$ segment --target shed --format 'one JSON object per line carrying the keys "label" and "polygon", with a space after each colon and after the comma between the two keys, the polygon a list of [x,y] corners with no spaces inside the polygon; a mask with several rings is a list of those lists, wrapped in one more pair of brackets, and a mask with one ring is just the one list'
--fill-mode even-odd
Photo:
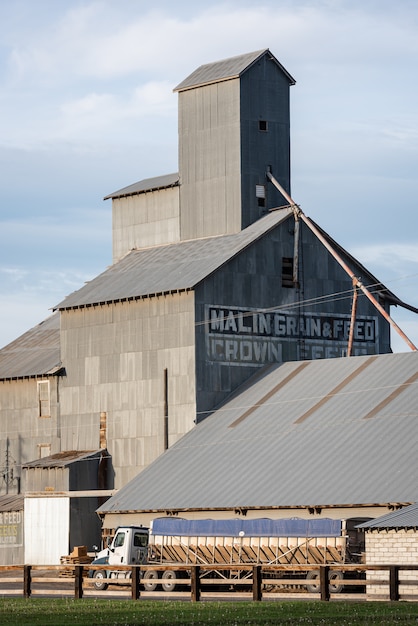
{"label": "shed", "polygon": [[97,492],[106,482],[106,475],[108,454],[106,450],[97,451],[74,451],[56,454],[23,465],[23,479],[25,498],[24,514],[25,526],[24,538],[25,552],[25,563],[36,564],[59,564],[61,556],[68,555],[75,546],[84,545],[91,551],[94,544],[99,545],[101,533],[99,521],[95,511],[103,498],[98,498]]}

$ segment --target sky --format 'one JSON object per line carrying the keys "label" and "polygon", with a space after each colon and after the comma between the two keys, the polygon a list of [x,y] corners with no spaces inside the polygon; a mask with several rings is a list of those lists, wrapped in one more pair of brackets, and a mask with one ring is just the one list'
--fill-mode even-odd
{"label": "sky", "polygon": [[[177,98],[173,88],[200,65],[267,47],[297,81],[291,88],[291,144],[292,196],[302,209],[403,301],[418,307],[418,4],[415,0],[294,0],[224,1],[60,0],[0,0],[0,267],[0,348],[49,316],[54,305],[111,265],[111,201],[102,199],[114,191],[145,178],[178,171]],[[418,315],[396,306],[390,314],[414,344],[418,346]],[[394,351],[410,351],[407,345],[395,332],[392,344]]]}

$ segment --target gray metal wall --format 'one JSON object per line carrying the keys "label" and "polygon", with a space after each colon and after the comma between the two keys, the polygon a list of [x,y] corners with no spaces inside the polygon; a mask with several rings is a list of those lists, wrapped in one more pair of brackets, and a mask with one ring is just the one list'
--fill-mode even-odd
{"label": "gray metal wall", "polygon": [[[267,185],[266,172],[269,166],[275,177],[289,194],[290,192],[290,133],[289,80],[276,64],[265,55],[241,77],[240,100],[241,135],[241,186],[242,208],[242,229],[252,223],[269,209],[288,204],[281,195],[271,184]],[[265,208],[258,206],[256,195],[256,185],[264,185],[266,193]],[[260,120],[266,122],[267,130],[259,130]]]}
{"label": "gray metal wall", "polygon": [[[16,479],[21,477],[21,464],[40,458],[40,444],[51,444],[51,454],[61,451],[61,446],[59,430],[59,409],[57,389],[58,377],[49,377],[50,385],[50,399],[51,417],[38,417],[37,379],[30,379],[6,381],[0,383],[1,403],[1,415],[0,458],[1,466],[6,468],[6,453],[9,461],[8,471],[13,470],[13,475]],[[8,489],[8,493],[18,493],[18,481],[14,480],[8,487],[2,480],[0,484],[0,495],[4,495]]]}
{"label": "gray metal wall", "polygon": [[[179,149],[181,225],[180,234],[182,240],[199,237],[238,232],[260,217],[270,208],[283,205],[284,201],[280,194],[271,185],[266,194],[265,207],[261,206],[256,196],[256,185],[267,186],[266,172],[268,166],[285,189],[290,192],[290,132],[289,109],[289,80],[276,64],[265,55],[238,78],[179,92]],[[258,124],[261,120],[266,122],[266,130],[261,131]]]}
{"label": "gray metal wall", "polygon": [[239,232],[241,228],[241,156],[240,133],[240,81],[236,79],[179,92],[179,158],[181,215],[180,220],[180,236],[182,240],[214,235]]}
{"label": "gray metal wall", "polygon": [[69,481],[69,466],[64,467],[37,467],[27,468],[24,470],[23,491],[24,493],[31,492],[43,492],[47,491],[59,493],[60,492],[70,490]]}
{"label": "gray metal wall", "polygon": [[66,377],[62,380],[60,392],[62,450],[93,450],[99,448],[100,413],[106,413],[107,435],[107,448],[112,457],[115,474],[115,488],[120,488],[164,451],[164,369],[168,370],[168,392],[169,412],[168,435],[170,445],[193,427],[195,414],[194,293],[183,293],[111,305],[62,312],[62,358],[66,368]]}
{"label": "gray metal wall", "polygon": [[179,241],[179,187],[174,187],[118,198],[112,199],[112,229],[113,263],[117,262],[132,249],[159,245]]}
{"label": "gray metal wall", "polygon": [[101,523],[96,511],[99,506],[100,502],[99,498],[93,497],[76,497],[70,499],[70,522],[69,545],[70,554],[75,546],[86,546],[89,551],[93,551],[95,545],[99,547],[101,544]]}
{"label": "gray metal wall", "polygon": [[[300,289],[282,287],[282,258],[293,256],[293,222],[289,219],[267,235],[202,283],[196,290],[196,375],[198,420],[202,418],[264,364],[283,361],[344,356],[346,352],[351,309],[352,281],[311,232],[305,227],[301,227]],[[389,325],[366,297],[360,295],[358,302],[356,339],[354,345],[354,354],[386,353],[390,351],[390,334]]]}

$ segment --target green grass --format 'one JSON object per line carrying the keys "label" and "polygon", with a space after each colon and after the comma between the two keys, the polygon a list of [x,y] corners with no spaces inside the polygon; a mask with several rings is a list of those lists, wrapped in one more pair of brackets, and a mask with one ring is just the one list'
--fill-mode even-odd
{"label": "green grass", "polygon": [[11,626],[61,626],[65,625],[80,626],[129,626],[133,625],[150,626],[192,625],[229,626],[293,624],[306,625],[316,624],[325,625],[354,626],[358,624],[369,626],[391,624],[418,624],[418,603],[404,603],[372,602],[268,601],[259,603],[247,602],[207,602],[195,603],[176,601],[150,601],[144,600],[134,601],[95,599],[32,599],[0,598],[0,624]]}

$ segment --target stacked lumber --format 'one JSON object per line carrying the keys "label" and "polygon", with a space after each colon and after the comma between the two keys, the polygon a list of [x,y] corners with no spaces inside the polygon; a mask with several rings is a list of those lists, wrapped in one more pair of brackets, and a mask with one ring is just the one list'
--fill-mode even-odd
{"label": "stacked lumber", "polygon": [[[60,565],[75,565],[90,564],[94,558],[87,554],[87,546],[76,546],[73,550],[70,555],[60,557]],[[74,576],[74,567],[69,567],[60,569],[60,576],[70,577]],[[86,577],[87,571],[83,573]]]}

